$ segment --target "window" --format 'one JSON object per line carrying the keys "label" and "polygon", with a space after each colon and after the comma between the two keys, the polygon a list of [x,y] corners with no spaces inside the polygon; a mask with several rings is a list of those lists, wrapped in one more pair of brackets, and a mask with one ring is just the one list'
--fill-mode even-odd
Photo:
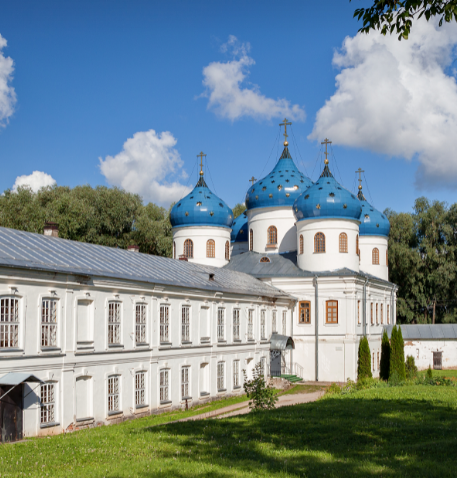
{"label": "window", "polygon": [[120,316],[121,304],[118,302],[109,302],[108,307],[108,344],[120,344]]}
{"label": "window", "polygon": [[181,372],[181,395],[182,399],[190,398],[189,389],[189,367],[182,367]]}
{"label": "window", "polygon": [[286,335],[286,325],[287,315],[287,311],[283,311],[282,314],[282,334],[285,335]]}
{"label": "window", "polygon": [[261,376],[265,376],[266,370],[266,359],[265,357],[261,357],[260,362],[260,372]]}
{"label": "window", "polygon": [[253,314],[255,312],[251,309],[249,310],[248,311],[248,340],[252,340],[254,339],[253,326]]}
{"label": "window", "polygon": [[57,344],[57,306],[58,302],[56,300],[46,299],[42,301],[41,326],[41,347],[55,347]]}
{"label": "window", "polygon": [[337,324],[338,322],[338,302],[333,300],[330,300],[326,301],[326,323],[333,324]]}
{"label": "window", "polygon": [[54,423],[55,421],[55,383],[47,383],[42,385],[41,386],[41,424]]}
{"label": "window", "polygon": [[260,260],[260,263],[269,263],[271,262],[269,258],[264,256],[264,258],[263,256]]}
{"label": "window", "polygon": [[249,246],[249,250],[252,251],[253,251],[253,231],[254,230],[250,229]]}
{"label": "window", "polygon": [[218,341],[223,341],[225,338],[225,309],[223,308],[218,308],[217,325],[217,335]]}
{"label": "window", "polygon": [[190,341],[190,307],[188,306],[183,306],[182,309],[182,336],[181,338],[182,342],[186,342]]}
{"label": "window", "polygon": [[235,360],[233,363],[233,387],[235,388],[239,388],[240,386],[240,364],[239,360]]}
{"label": "window", "polygon": [[388,252],[386,249],[386,266],[388,266]]}
{"label": "window", "polygon": [[218,362],[217,367],[217,387],[218,391],[222,391],[225,390],[225,362]]}
{"label": "window", "polygon": [[360,326],[361,321],[360,310],[360,300],[358,300],[357,305],[357,311],[358,323]]}
{"label": "window", "polygon": [[160,342],[169,342],[169,306],[167,305],[161,305],[160,308]]}
{"label": "window", "polygon": [[136,324],[135,335],[137,344],[146,343],[146,304],[136,304],[136,313],[135,318]]}
{"label": "window", "polygon": [[207,258],[215,258],[215,241],[211,239],[210,238],[207,242],[206,247],[206,252]]}
{"label": "window", "polygon": [[372,355],[372,370],[375,371],[375,352],[373,352]]}
{"label": "window", "polygon": [[187,258],[193,258],[193,243],[191,239],[186,239],[184,243],[183,255]]}
{"label": "window", "polygon": [[359,237],[357,233],[356,238],[356,254],[359,255],[360,255],[359,244]]}
{"label": "window", "polygon": [[173,258],[176,259],[176,242],[173,242]]}
{"label": "window", "polygon": [[77,305],[77,340],[78,346],[80,345],[84,346],[93,343],[94,331],[94,323],[93,319],[94,315],[94,306],[92,301],[88,300],[78,300]]}
{"label": "window", "polygon": [[261,321],[260,325],[261,339],[265,339],[266,337],[266,312],[265,310],[261,310]]}
{"label": "window", "polygon": [[390,307],[388,303],[387,305],[387,321],[386,321],[388,325],[390,322]]}
{"label": "window", "polygon": [[136,407],[142,406],[146,405],[145,386],[145,372],[137,372],[135,375],[135,403]]}
{"label": "window", "polygon": [[315,234],[314,239],[314,252],[317,253],[325,253],[325,235],[320,232]]}
{"label": "window", "polygon": [[226,241],[225,246],[225,260],[229,261],[230,259],[230,246],[229,241]]}
{"label": "window", "polygon": [[303,301],[299,303],[299,323],[305,324],[309,324],[310,322],[310,302],[308,301]]}
{"label": "window", "polygon": [[233,340],[240,340],[240,310],[238,309],[234,309],[233,312]]}
{"label": "window", "polygon": [[18,313],[19,300],[14,298],[2,298],[0,304],[0,348],[11,348],[19,346],[19,311]]}
{"label": "window", "polygon": [[378,309],[378,305],[376,302],[376,324],[379,325]]}
{"label": "window", "polygon": [[376,248],[375,247],[372,251],[372,264],[375,265],[379,265],[379,250]]}
{"label": "window", "polygon": [[303,235],[300,235],[299,240],[299,254],[303,254],[304,246]]}
{"label": "window", "polygon": [[383,305],[381,302],[380,307],[380,319],[382,325],[384,323],[383,316]]}
{"label": "window", "polygon": [[120,410],[119,396],[120,398],[119,389],[119,376],[108,377],[108,413],[112,412],[116,412]]}
{"label": "window", "polygon": [[274,226],[270,226],[267,231],[267,244],[270,245],[277,245],[277,228]]}
{"label": "window", "polygon": [[277,312],[278,311],[274,310],[272,312],[272,333],[277,333]]}
{"label": "window", "polygon": [[347,234],[345,233],[340,233],[339,238],[339,252],[342,253],[347,253],[348,251],[348,241]]}
{"label": "window", "polygon": [[373,303],[370,304],[371,310],[371,325],[374,325],[374,316]]}
{"label": "window", "polygon": [[379,370],[380,366],[380,355],[378,350],[377,355],[377,370]]}
{"label": "window", "polygon": [[169,401],[169,370],[161,370],[160,373],[160,402],[165,402]]}

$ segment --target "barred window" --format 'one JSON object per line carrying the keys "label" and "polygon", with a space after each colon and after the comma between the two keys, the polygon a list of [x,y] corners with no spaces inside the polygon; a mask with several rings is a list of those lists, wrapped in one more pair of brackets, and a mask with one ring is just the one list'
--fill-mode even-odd
{"label": "barred window", "polygon": [[357,310],[358,324],[362,323],[361,322],[360,307],[360,300],[358,300],[357,305]]}
{"label": "barred window", "polygon": [[160,342],[169,342],[169,306],[167,305],[161,305],[160,308]]}
{"label": "barred window", "polygon": [[224,340],[225,338],[225,309],[223,308],[218,308],[217,323],[217,337],[219,341]]}
{"label": "barred window", "polygon": [[253,318],[254,310],[250,309],[249,311],[248,309],[248,340],[253,340],[254,338],[254,331]]}
{"label": "barred window", "polygon": [[359,237],[357,233],[356,238],[356,254],[359,255],[360,255],[359,244]]}
{"label": "barred window", "polygon": [[161,402],[168,401],[169,399],[169,370],[161,370],[160,375],[160,400]]}
{"label": "barred window", "polygon": [[315,234],[314,239],[314,252],[317,253],[325,253],[325,236],[323,233],[319,232]]}
{"label": "barred window", "polygon": [[238,309],[234,309],[233,312],[233,339],[236,340],[240,340],[240,310]]}
{"label": "barred window", "polygon": [[143,406],[146,404],[145,383],[145,372],[137,372],[135,375],[135,404],[138,408],[138,406]]}
{"label": "barred window", "polygon": [[372,355],[372,370],[375,371],[375,352],[373,352]]}
{"label": "barred window", "polygon": [[310,322],[310,302],[308,301],[303,301],[299,303],[299,323],[309,324]]}
{"label": "barred window", "polygon": [[136,344],[146,343],[146,313],[147,309],[146,304],[136,304],[136,314],[135,318],[136,322],[135,327],[136,327],[135,332]]}
{"label": "barred window", "polygon": [[41,386],[41,424],[51,423],[55,422],[55,383],[47,383],[42,385]]}
{"label": "barred window", "polygon": [[378,350],[377,355],[377,370],[381,369],[380,368],[380,355]]}
{"label": "barred window", "polygon": [[19,346],[19,300],[14,298],[2,298],[0,302],[0,348],[13,348]]}
{"label": "barred window", "polygon": [[250,229],[249,246],[249,250],[252,251],[253,251],[253,231],[254,230]]}
{"label": "barred window", "polygon": [[207,258],[215,258],[215,241],[211,239],[207,240],[206,251]]}
{"label": "barred window", "polygon": [[374,312],[373,303],[371,303],[370,306],[371,321],[371,325],[374,325]]}
{"label": "barred window", "polygon": [[190,307],[188,306],[183,306],[182,309],[182,342],[186,342],[190,341]]}
{"label": "barred window", "polygon": [[381,302],[380,307],[380,319],[382,325],[384,322],[383,309],[383,305]]}
{"label": "barred window", "polygon": [[57,344],[57,313],[58,301],[49,299],[44,299],[42,302],[41,325],[41,347],[55,347]]}
{"label": "barred window", "polygon": [[303,254],[304,252],[304,244],[303,235],[300,235],[299,240],[299,254]]}
{"label": "barred window", "polygon": [[387,324],[390,324],[390,306],[391,305],[387,304]]}
{"label": "barred window", "polygon": [[346,233],[340,233],[339,238],[339,252],[342,253],[347,253],[348,251],[348,238]]}
{"label": "barred window", "polygon": [[233,387],[235,388],[239,388],[240,386],[240,362],[239,360],[235,360],[233,363]]}
{"label": "barred window", "polygon": [[120,334],[121,316],[120,318],[121,312],[121,303],[117,302],[109,302],[108,307],[108,344],[120,344]]}
{"label": "barred window", "polygon": [[119,389],[119,376],[113,376],[108,378],[108,412],[115,412],[120,410],[120,404],[119,400],[120,396]]}
{"label": "barred window", "polygon": [[181,372],[181,395],[182,399],[188,398],[190,397],[189,390],[189,367],[182,367]]}
{"label": "barred window", "polygon": [[265,339],[266,337],[266,312],[265,310],[261,310],[261,321],[260,325],[261,339]]}
{"label": "barred window", "polygon": [[287,325],[286,327],[287,317],[287,311],[283,311],[282,314],[282,334],[285,335],[286,335]]}
{"label": "barred window", "polygon": [[372,264],[375,265],[379,265],[379,250],[378,248],[374,248],[372,251]]}
{"label": "barred window", "polygon": [[276,245],[277,243],[277,229],[275,226],[271,226],[268,228],[267,235],[267,244],[270,245]]}
{"label": "barred window", "polygon": [[191,239],[186,239],[184,243],[183,255],[188,258],[193,258],[193,243]]}
{"label": "barred window", "polygon": [[388,266],[388,250],[386,250],[386,266]]}
{"label": "barred window", "polygon": [[226,241],[225,246],[225,258],[228,262],[230,259],[230,246],[229,241]]}
{"label": "barred window", "polygon": [[225,389],[225,362],[218,362],[217,367],[217,387],[218,391],[221,391]]}
{"label": "barred window", "polygon": [[272,312],[272,333],[276,333],[277,331],[277,312],[278,311],[274,310]]}
{"label": "barred window", "polygon": [[338,322],[338,301],[331,300],[327,300],[329,301],[326,301],[326,323],[335,324],[339,323]]}
{"label": "barred window", "polygon": [[376,302],[376,322],[377,326],[379,324],[378,309],[378,305]]}

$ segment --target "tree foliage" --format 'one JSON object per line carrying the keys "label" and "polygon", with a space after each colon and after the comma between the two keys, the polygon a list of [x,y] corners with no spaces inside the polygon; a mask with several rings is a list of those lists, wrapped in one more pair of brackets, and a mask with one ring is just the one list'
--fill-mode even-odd
{"label": "tree foliage", "polygon": [[364,336],[360,339],[358,351],[358,362],[357,377],[359,381],[366,378],[372,378],[371,365],[371,354],[369,345],[367,337]]}
{"label": "tree foliage", "polygon": [[275,408],[275,404],[278,399],[277,395],[274,389],[271,385],[267,385],[264,374],[262,370],[260,362],[256,364],[256,365],[253,371],[253,380],[247,380],[246,370],[243,370],[244,380],[244,389],[249,400],[250,398],[249,406],[254,411],[273,409]]}
{"label": "tree foliage", "polygon": [[388,337],[387,332],[384,328],[382,339],[381,348],[380,372],[380,379],[387,381],[389,377],[390,363],[390,356],[391,350],[390,343]]}
{"label": "tree foliage", "polygon": [[404,381],[406,378],[405,364],[404,349],[404,340],[403,342],[401,327],[394,325],[392,330],[391,337],[391,347],[390,362],[389,379],[395,378],[395,380]]}
{"label": "tree foliage", "polygon": [[399,40],[408,38],[414,21],[422,17],[428,21],[432,18],[439,17],[439,27],[445,22],[457,21],[457,0],[373,0],[373,4],[367,8],[357,8],[353,14],[358,20],[362,19],[363,25],[358,31],[368,33],[372,30],[379,30],[383,35],[397,33]]}
{"label": "tree foliage", "polygon": [[232,208],[234,218],[235,218],[241,215],[246,209],[246,207],[244,203],[237,203],[233,209]]}
{"label": "tree foliage", "polygon": [[406,372],[406,378],[410,380],[416,378],[417,374],[417,367],[415,364],[415,360],[413,356],[409,355],[406,358],[405,368]]}

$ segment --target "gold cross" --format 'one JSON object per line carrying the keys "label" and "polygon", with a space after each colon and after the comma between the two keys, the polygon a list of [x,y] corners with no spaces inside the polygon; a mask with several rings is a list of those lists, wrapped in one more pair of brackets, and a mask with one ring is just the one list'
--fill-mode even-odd
{"label": "gold cross", "polygon": [[356,171],[355,172],[359,174],[359,180],[358,178],[359,184],[358,189],[361,190],[362,188],[361,182],[362,184],[361,174],[365,172],[366,171],[362,170],[359,166],[359,169]]}
{"label": "gold cross", "polygon": [[200,175],[203,176],[203,157],[204,157],[208,156],[202,152],[198,154],[197,157],[200,157],[200,166],[201,170],[200,171]]}
{"label": "gold cross", "polygon": [[288,137],[287,132],[287,125],[292,125],[292,123],[287,121],[286,117],[281,124],[278,125],[286,127],[285,128],[284,136],[285,138],[284,145],[286,146],[288,145],[287,138]]}
{"label": "gold cross", "polygon": [[332,144],[331,140],[330,142],[326,137],[325,140],[320,144],[325,144],[325,157],[326,161],[328,161],[327,154],[328,156],[327,146],[328,144]]}
{"label": "gold cross", "polygon": [[253,183],[252,184],[253,186],[256,180],[257,182],[257,179],[253,176],[248,180]]}

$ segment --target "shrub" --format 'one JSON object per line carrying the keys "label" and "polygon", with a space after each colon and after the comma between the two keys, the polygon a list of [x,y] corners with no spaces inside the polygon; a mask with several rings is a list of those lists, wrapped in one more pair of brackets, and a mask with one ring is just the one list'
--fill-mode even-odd
{"label": "shrub", "polygon": [[428,370],[427,368],[426,377],[428,379],[432,379],[433,377],[432,368],[431,370],[430,364]]}
{"label": "shrub", "polygon": [[254,411],[274,409],[275,408],[275,404],[278,399],[276,392],[271,385],[267,385],[262,371],[260,362],[256,364],[253,373],[253,380],[247,380],[246,370],[243,370],[244,380],[244,389],[248,399],[252,399],[249,403],[250,408]]}
{"label": "shrub", "polygon": [[416,378],[417,374],[417,368],[415,364],[415,360],[413,356],[408,355],[406,359],[405,369],[406,371],[406,378],[409,380]]}
{"label": "shrub", "polygon": [[342,388],[337,384],[333,382],[327,390],[326,389],[325,395],[333,395],[340,394],[342,390]]}
{"label": "shrub", "polygon": [[394,381],[404,381],[406,378],[405,368],[404,353],[404,344],[402,336],[401,328],[394,325],[391,335],[391,348],[389,370],[389,382],[394,373],[397,375]]}
{"label": "shrub", "polygon": [[380,373],[380,379],[387,381],[389,377],[390,362],[391,346],[388,337],[387,332],[384,328],[382,339],[381,350]]}
{"label": "shrub", "polygon": [[371,365],[371,357],[369,344],[368,340],[365,336],[361,338],[359,343],[358,354],[358,360],[357,379],[360,380],[366,378],[372,378]]}

